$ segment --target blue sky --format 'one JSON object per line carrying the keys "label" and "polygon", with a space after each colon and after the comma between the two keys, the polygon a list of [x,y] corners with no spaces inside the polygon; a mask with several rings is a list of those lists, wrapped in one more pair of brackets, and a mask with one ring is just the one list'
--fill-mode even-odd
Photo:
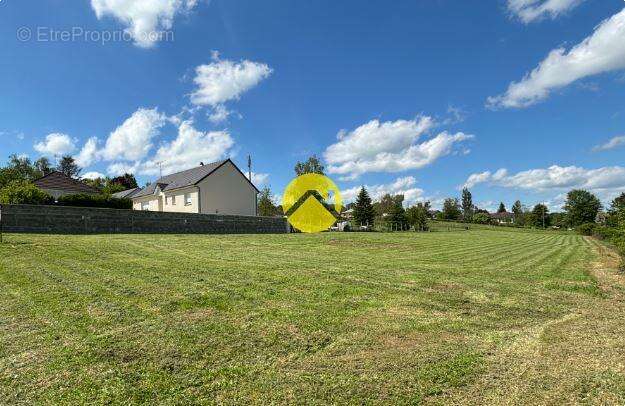
{"label": "blue sky", "polygon": [[253,156],[256,184],[269,184],[277,196],[293,177],[293,165],[313,153],[323,158],[332,177],[350,199],[360,185],[368,185],[377,197],[384,192],[404,193],[409,202],[428,199],[438,204],[443,197],[458,195],[461,185],[470,186],[477,204],[492,210],[501,200],[510,205],[518,198],[528,205],[545,201],[557,210],[566,191],[579,186],[596,192],[605,202],[625,190],[625,103],[625,13],[622,0],[504,0],[461,2],[452,0],[354,1],[128,0],[5,0],[0,3],[0,155],[25,154],[33,158],[71,153],[83,164],[85,174],[113,175],[131,169],[142,183],[157,178],[159,161],[166,173],[230,156],[244,170],[247,153]]}

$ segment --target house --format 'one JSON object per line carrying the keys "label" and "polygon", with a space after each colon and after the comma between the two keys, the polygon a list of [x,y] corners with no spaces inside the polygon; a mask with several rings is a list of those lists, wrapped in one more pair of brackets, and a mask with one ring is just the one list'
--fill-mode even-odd
{"label": "house", "polygon": [[130,189],[119,192],[112,194],[113,199],[114,198],[121,199],[131,199],[133,195],[140,191],[142,189],[140,188],[133,188],[131,189]]}
{"label": "house", "polygon": [[100,194],[99,190],[80,181],[72,178],[58,171],[54,171],[38,179],[33,182],[35,186],[57,199],[63,196],[78,194]]}
{"label": "house", "polygon": [[238,215],[257,216],[257,196],[259,191],[230,159],[228,160],[212,163],[162,177],[138,191],[132,192],[129,197],[133,202],[133,209],[148,211]]}
{"label": "house", "polygon": [[502,212],[500,213],[494,213],[490,214],[490,218],[497,222],[499,224],[514,224],[515,221],[515,217],[513,213],[506,212]]}

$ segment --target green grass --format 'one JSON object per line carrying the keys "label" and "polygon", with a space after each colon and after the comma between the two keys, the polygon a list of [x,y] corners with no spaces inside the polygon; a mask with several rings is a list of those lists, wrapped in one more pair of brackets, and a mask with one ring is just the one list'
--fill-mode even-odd
{"label": "green grass", "polygon": [[608,265],[598,266],[600,245],[578,236],[553,233],[474,230],[448,233],[329,233],[314,235],[209,236],[138,235],[86,236],[8,235],[0,253],[0,403],[183,404],[261,404],[466,403],[625,403],[625,316],[622,287]]}

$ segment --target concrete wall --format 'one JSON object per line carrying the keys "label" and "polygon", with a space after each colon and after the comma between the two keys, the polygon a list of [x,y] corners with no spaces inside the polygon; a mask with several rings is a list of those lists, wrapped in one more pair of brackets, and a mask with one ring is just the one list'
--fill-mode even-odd
{"label": "concrete wall", "polygon": [[288,232],[286,219],[262,217],[194,214],[123,210],[53,206],[5,205],[1,205],[0,209],[2,228],[4,232],[11,233],[87,234],[132,233],[160,234],[164,233],[179,234],[243,234],[284,233]]}
{"label": "concrete wall", "polygon": [[200,191],[200,204],[201,212],[205,214],[220,214],[256,216],[256,200],[257,196],[255,188],[241,174],[232,163],[228,162],[221,167],[215,172],[199,183]]}

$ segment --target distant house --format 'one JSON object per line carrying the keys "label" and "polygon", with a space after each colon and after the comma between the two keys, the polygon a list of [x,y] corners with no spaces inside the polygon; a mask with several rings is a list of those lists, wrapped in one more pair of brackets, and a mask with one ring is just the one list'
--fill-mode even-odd
{"label": "distant house", "polygon": [[119,199],[131,199],[134,194],[138,193],[141,189],[141,188],[136,187],[138,188],[134,188],[115,193],[111,196]]}
{"label": "distant house", "polygon": [[213,163],[165,176],[137,191],[130,192],[128,196],[133,202],[133,210],[169,212],[178,212],[208,214],[220,214],[257,216],[257,196],[259,191],[230,159],[228,160]]}
{"label": "distant house", "polygon": [[501,213],[494,213],[490,214],[490,218],[494,220],[500,224],[514,224],[515,220],[515,217],[513,213],[507,212],[503,212]]}
{"label": "distant house", "polygon": [[99,190],[80,181],[67,176],[60,172],[54,171],[38,179],[33,182],[35,186],[51,195],[56,199],[63,196],[78,194],[100,194]]}

